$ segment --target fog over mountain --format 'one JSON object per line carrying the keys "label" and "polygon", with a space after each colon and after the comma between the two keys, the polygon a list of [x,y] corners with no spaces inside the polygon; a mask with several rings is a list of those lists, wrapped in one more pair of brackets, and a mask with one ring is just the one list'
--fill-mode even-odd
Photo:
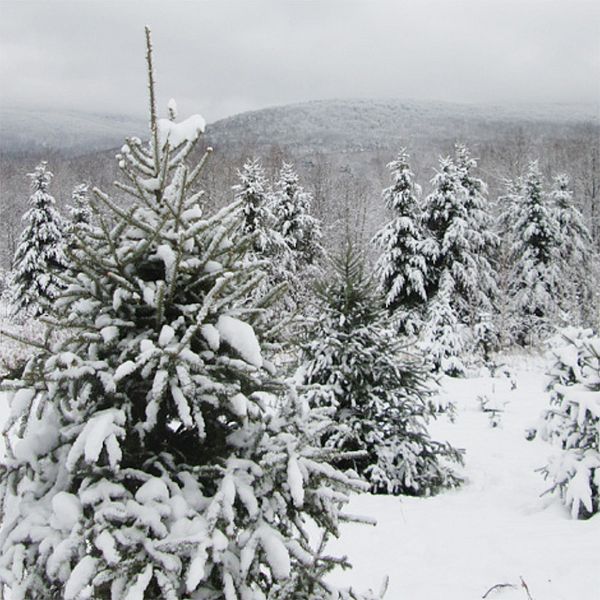
{"label": "fog over mountain", "polygon": [[[241,113],[209,124],[206,135],[216,144],[241,144],[258,148],[276,145],[292,148],[326,152],[386,148],[432,139],[442,140],[460,137],[493,138],[501,124],[522,125],[535,128],[552,123],[558,126],[600,122],[600,113],[597,105],[581,103],[539,103],[502,105],[472,104],[394,99],[342,99],[306,102]],[[58,110],[30,110],[15,108],[0,108],[0,152],[5,155],[40,155],[57,152],[72,156],[119,147],[126,135],[144,136],[148,127],[144,120],[130,116]]]}
{"label": "fog over mountain", "polygon": [[147,127],[143,120],[128,116],[87,113],[79,111],[40,110],[33,111],[15,108],[0,108],[0,152],[9,155],[43,154],[47,152],[59,151],[67,155],[83,154],[114,147],[121,143],[125,135],[143,135]]}

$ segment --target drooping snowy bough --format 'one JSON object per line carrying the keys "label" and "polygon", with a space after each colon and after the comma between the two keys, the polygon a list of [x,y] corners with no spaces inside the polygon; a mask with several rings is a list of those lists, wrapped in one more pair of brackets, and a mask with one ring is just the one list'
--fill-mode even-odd
{"label": "drooping snowy bough", "polygon": [[[351,591],[336,591],[323,579],[328,570],[347,561],[323,555],[325,538],[337,532],[349,491],[364,489],[364,484],[331,467],[326,460],[332,455],[319,446],[320,432],[328,424],[323,412],[311,409],[277,373],[269,359],[270,348],[263,342],[271,324],[262,319],[265,297],[257,304],[250,293],[262,275],[244,256],[255,240],[243,234],[240,207],[235,203],[208,217],[202,213],[202,193],[195,188],[204,159],[192,169],[186,162],[204,127],[201,117],[158,127],[152,101],[151,142],[129,139],[117,159],[125,182],[117,185],[134,200],[127,209],[96,188],[91,203],[98,224],[74,233],[78,240],[72,251],[78,274],[55,304],[51,318],[71,335],[30,358],[19,380],[8,381],[11,414],[5,429],[9,448],[1,472],[3,517],[0,535],[0,582],[11,590],[11,598],[144,600],[363,598]],[[276,411],[266,405],[265,398],[275,398],[281,408]],[[112,213],[112,226],[99,206]],[[148,31],[149,74],[152,69]]]}

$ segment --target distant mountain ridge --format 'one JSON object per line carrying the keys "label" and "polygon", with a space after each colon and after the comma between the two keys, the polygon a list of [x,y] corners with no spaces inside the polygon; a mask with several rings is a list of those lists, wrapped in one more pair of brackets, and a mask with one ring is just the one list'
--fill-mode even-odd
{"label": "distant mountain ridge", "polygon": [[356,99],[315,101],[269,108],[243,113],[217,121],[209,129],[208,133],[215,141],[226,144],[235,142],[261,146],[265,145],[300,146],[315,150],[344,151],[369,150],[392,147],[424,139],[431,140],[464,137],[495,138],[499,127],[508,123],[516,126],[523,125],[530,129],[545,126],[549,123],[570,126],[580,123],[600,123],[599,106],[587,104],[474,105],[427,101],[395,100],[364,100]]}
{"label": "distant mountain ridge", "polygon": [[[208,140],[218,146],[243,145],[257,147],[277,145],[303,150],[340,152],[394,147],[421,139],[438,140],[460,136],[469,137],[474,131],[479,138],[493,137],[501,124],[525,125],[529,128],[550,123],[569,126],[585,122],[600,123],[600,111],[597,105],[586,104],[474,105],[427,101],[390,99],[386,100],[351,99],[347,100],[324,100],[279,106],[241,113],[209,124],[207,134]],[[147,130],[146,122],[136,117],[92,114],[74,111],[34,111],[15,108],[0,108],[0,152],[7,154],[31,154],[54,150],[69,155],[77,155],[119,147],[125,136],[134,135],[143,136]]]}
{"label": "distant mountain ridge", "polygon": [[107,115],[74,111],[42,110],[27,110],[15,108],[0,108],[0,152],[11,154],[41,154],[46,151],[59,151],[67,155],[79,155],[120,146],[126,135],[143,135],[147,128],[145,120],[123,115]]}

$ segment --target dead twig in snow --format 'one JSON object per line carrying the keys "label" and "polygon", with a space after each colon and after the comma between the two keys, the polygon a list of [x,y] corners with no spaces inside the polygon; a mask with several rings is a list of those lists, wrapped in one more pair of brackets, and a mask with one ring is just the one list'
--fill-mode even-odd
{"label": "dead twig in snow", "polygon": [[501,584],[497,584],[493,586],[489,589],[487,591],[482,597],[482,599],[484,599],[493,591],[498,589],[507,588],[514,588],[518,587],[514,584],[507,583],[503,583]]}
{"label": "dead twig in snow", "polygon": [[525,590],[526,591],[528,600],[533,600],[528,587],[522,576],[520,577],[521,583],[521,585]]}

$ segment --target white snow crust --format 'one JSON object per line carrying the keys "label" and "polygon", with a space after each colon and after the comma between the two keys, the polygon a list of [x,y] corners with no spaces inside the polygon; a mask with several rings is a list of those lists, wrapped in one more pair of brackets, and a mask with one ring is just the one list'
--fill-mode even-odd
{"label": "white snow crust", "polygon": [[164,147],[167,143],[174,148],[185,142],[191,142],[196,140],[200,134],[204,132],[206,124],[204,119],[200,114],[195,114],[180,122],[176,123],[168,119],[159,119],[157,123],[160,147]]}
{"label": "white snow crust", "polygon": [[75,495],[65,492],[58,492],[52,499],[52,506],[53,512],[51,520],[51,524],[54,528],[69,531],[76,525],[82,513],[82,507],[80,501]]}
{"label": "white snow crust", "polygon": [[222,339],[238,352],[242,359],[254,366],[261,367],[263,363],[259,343],[253,329],[250,325],[230,316],[223,315],[218,318],[216,327]]}
{"label": "white snow crust", "polygon": [[[372,516],[378,520],[376,528],[354,524],[342,525],[341,538],[331,543],[327,551],[348,556],[354,569],[335,571],[331,578],[332,584],[378,589],[384,577],[389,574],[390,582],[386,598],[418,600],[474,600],[480,598],[496,584],[511,584],[488,593],[487,600],[524,600],[528,597],[521,581],[521,576],[534,600],[598,600],[600,587],[600,514],[586,521],[575,521],[557,496],[541,495],[549,486],[535,470],[545,464],[556,449],[542,439],[526,440],[524,431],[539,421],[540,414],[548,405],[549,397],[544,388],[548,363],[523,355],[512,357],[511,366],[518,388],[511,391],[509,381],[487,377],[456,379],[445,378],[442,382],[443,396],[457,402],[457,416],[455,424],[442,419],[432,424],[431,433],[437,439],[447,439],[456,446],[466,448],[465,484],[461,488],[429,498],[420,498],[362,495],[353,498],[346,512]],[[493,391],[507,401],[497,427],[491,427],[488,416],[480,408],[479,395],[493,395]]]}

